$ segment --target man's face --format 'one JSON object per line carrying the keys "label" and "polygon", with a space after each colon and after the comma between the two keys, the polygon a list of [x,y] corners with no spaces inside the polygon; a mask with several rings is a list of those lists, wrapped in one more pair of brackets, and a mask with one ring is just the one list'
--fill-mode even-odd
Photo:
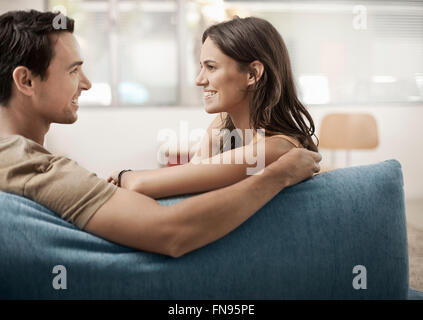
{"label": "man's face", "polygon": [[47,70],[47,77],[43,81],[37,76],[35,88],[35,94],[33,97],[34,107],[43,120],[49,123],[57,123],[68,124],[73,123],[77,120],[78,100],[82,90],[88,90],[91,86],[91,84],[82,71],[82,61],[79,46],[73,34],[69,32],[65,32],[52,36],[54,47],[54,55]]}

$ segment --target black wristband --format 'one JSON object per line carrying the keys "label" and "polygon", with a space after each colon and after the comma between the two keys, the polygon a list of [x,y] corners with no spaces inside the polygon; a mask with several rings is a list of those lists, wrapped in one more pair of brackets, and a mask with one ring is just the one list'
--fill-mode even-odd
{"label": "black wristband", "polygon": [[126,169],[121,171],[120,172],[118,176],[118,180],[117,185],[119,187],[121,187],[121,181],[122,175],[126,172],[133,171],[130,169]]}

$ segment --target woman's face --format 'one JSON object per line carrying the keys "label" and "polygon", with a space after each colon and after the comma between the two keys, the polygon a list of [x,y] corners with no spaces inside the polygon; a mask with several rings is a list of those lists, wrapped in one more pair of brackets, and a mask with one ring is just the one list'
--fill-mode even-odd
{"label": "woman's face", "polygon": [[201,70],[196,80],[196,85],[204,87],[204,99],[206,112],[213,113],[227,112],[229,113],[238,112],[242,109],[248,110],[248,95],[246,91],[248,84],[248,72],[240,72],[236,61],[223,53],[212,40],[208,36],[201,48],[200,60]]}

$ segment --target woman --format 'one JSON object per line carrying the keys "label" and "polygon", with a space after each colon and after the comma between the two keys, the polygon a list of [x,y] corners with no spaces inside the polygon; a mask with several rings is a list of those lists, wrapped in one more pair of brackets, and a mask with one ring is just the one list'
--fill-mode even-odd
{"label": "woman", "polygon": [[[268,21],[256,17],[240,18],[236,17],[232,20],[213,25],[203,33],[200,60],[201,70],[196,80],[197,85],[203,87],[206,112],[219,114],[209,127],[200,147],[191,161],[183,165],[154,170],[123,172],[113,174],[108,181],[155,198],[159,198],[174,195],[208,191],[235,183],[247,177],[248,173],[247,169],[254,166],[245,155],[252,151],[256,159],[263,157],[266,166],[294,147],[303,147],[316,152],[317,147],[312,138],[315,130],[312,118],[297,96],[287,49],[279,33]],[[240,133],[241,143],[232,140],[234,128]],[[247,129],[252,133],[252,139],[248,140]],[[229,158],[224,164],[213,164]],[[217,136],[216,132],[224,133]],[[264,136],[259,134],[264,131]]]}

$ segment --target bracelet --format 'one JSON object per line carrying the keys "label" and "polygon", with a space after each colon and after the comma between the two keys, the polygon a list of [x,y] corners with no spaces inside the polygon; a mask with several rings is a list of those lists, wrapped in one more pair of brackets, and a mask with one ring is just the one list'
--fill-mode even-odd
{"label": "bracelet", "polygon": [[130,169],[126,169],[121,171],[120,172],[118,176],[118,181],[117,186],[120,187],[121,187],[121,183],[122,175],[126,172],[133,171]]}

